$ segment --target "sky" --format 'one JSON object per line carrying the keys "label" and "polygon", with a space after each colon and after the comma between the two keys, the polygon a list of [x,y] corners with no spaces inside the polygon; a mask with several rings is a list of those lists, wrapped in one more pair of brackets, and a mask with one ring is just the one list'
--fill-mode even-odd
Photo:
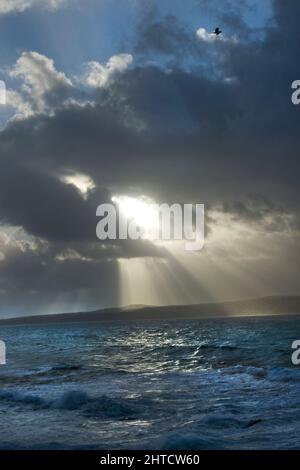
{"label": "sky", "polygon": [[[0,317],[80,311],[117,306],[183,304],[240,299],[270,295],[297,295],[299,291],[300,234],[298,149],[300,108],[291,103],[291,83],[300,78],[299,52],[300,32],[298,24],[300,5],[298,0],[74,0],[0,0],[0,78],[7,86],[7,103],[0,108]],[[96,236],[96,207],[115,197],[127,197],[137,201],[146,199],[158,203],[205,204],[205,245],[201,251],[187,254],[177,242],[157,243],[149,240],[131,241],[99,241]],[[210,33],[218,26],[224,33],[217,38]]]}

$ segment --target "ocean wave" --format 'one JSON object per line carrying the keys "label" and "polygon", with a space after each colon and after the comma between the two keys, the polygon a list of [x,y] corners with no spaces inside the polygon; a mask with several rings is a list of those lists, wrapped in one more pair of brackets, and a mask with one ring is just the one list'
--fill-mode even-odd
{"label": "ocean wave", "polygon": [[104,395],[100,397],[91,397],[86,392],[79,390],[73,390],[65,392],[60,398],[49,400],[37,395],[28,394],[24,394],[17,391],[0,391],[0,401],[4,401],[12,406],[28,406],[36,410],[46,409],[68,411],[80,411],[86,416],[90,417],[128,419],[133,419],[139,415],[140,411],[140,407],[135,404],[133,400],[127,399],[113,399]]}
{"label": "ocean wave", "polygon": [[268,375],[268,370],[265,368],[240,364],[236,364],[236,365],[225,368],[222,369],[225,374],[231,374],[235,375],[236,374],[246,374],[251,376],[257,379],[266,379]]}
{"label": "ocean wave", "polygon": [[208,413],[202,417],[198,423],[201,427],[218,429],[222,430],[226,429],[230,429],[241,430],[251,428],[259,424],[264,420],[257,415],[257,414],[250,418],[234,416],[232,412],[230,413],[222,412],[224,413],[217,412],[212,413]]}
{"label": "ocean wave", "polygon": [[237,364],[233,366],[221,368],[223,374],[231,376],[245,374],[254,378],[258,380],[265,380],[269,382],[294,383],[300,382],[300,370],[295,367],[262,367],[250,366],[241,364]]}
{"label": "ocean wave", "polygon": [[218,351],[218,350],[223,351],[235,351],[242,350],[243,348],[232,345],[226,344],[218,344],[204,343],[200,345],[199,345],[194,353],[195,355],[198,354],[202,353],[203,350],[211,352]]}
{"label": "ocean wave", "polygon": [[0,394],[0,401],[4,401],[9,403],[18,405],[19,404],[23,405],[27,405],[35,407],[39,409],[43,408],[47,408],[47,402],[43,398],[36,395],[32,395],[32,394],[25,395],[19,392],[15,391],[1,391]]}

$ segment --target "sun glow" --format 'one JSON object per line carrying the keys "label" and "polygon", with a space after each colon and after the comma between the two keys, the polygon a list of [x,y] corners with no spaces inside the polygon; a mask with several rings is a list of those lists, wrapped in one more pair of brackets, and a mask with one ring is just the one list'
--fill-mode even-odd
{"label": "sun glow", "polygon": [[112,200],[118,207],[123,216],[129,221],[134,221],[139,228],[143,230],[143,238],[146,239],[151,240],[152,238],[153,231],[158,230],[159,226],[159,210],[156,206],[154,201],[146,196],[142,196],[139,198],[135,198],[127,196],[114,196]]}

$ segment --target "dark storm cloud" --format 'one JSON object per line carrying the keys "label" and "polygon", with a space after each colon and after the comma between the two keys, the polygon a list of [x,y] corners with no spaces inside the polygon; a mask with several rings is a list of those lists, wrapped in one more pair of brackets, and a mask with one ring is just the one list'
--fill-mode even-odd
{"label": "dark storm cloud", "polygon": [[[182,194],[186,188],[189,194],[197,191],[197,176],[206,189],[213,183],[216,197],[222,197],[222,188],[228,189],[229,180],[235,180],[236,187],[231,189],[238,191],[243,185],[248,192],[257,185],[259,193],[267,178],[275,185],[268,188],[272,193],[280,188],[291,194],[295,188],[298,160],[293,149],[298,142],[298,110],[290,104],[290,84],[297,77],[298,67],[292,54],[299,34],[298,27],[290,20],[287,11],[299,9],[298,5],[291,2],[287,8],[275,1],[275,26],[270,27],[264,40],[237,43],[223,42],[206,45],[211,63],[210,51],[213,47],[215,58],[213,62],[214,74],[210,77],[198,70],[197,63],[193,62],[188,70],[181,69],[179,64],[172,71],[153,66],[133,68],[115,80],[107,91],[98,95],[99,102],[96,106],[72,107],[58,111],[54,117],[36,117],[24,123],[12,124],[2,135],[3,151],[17,156],[22,153],[22,159],[37,167],[41,166],[53,172],[69,168],[87,173],[97,181],[110,185],[123,186],[137,185],[149,187],[156,191],[168,179],[169,192],[176,192],[181,177]],[[170,30],[175,28],[171,20]],[[169,30],[166,24],[164,34]],[[285,28],[285,21],[290,23]]]}
{"label": "dark storm cloud", "polygon": [[13,159],[1,158],[0,163],[0,209],[2,222],[22,227],[30,234],[48,239],[69,240],[80,238],[87,239],[92,237],[93,231],[94,211],[73,186],[62,183],[58,179],[22,165],[22,162],[17,162]]}
{"label": "dark storm cloud", "polygon": [[126,160],[132,152],[137,152],[138,135],[129,128],[130,116],[125,115],[120,104],[106,103],[93,106],[89,105],[83,107],[74,105],[56,111],[55,117],[44,116],[38,116],[11,124],[2,132],[0,145],[3,154],[9,156],[15,153],[17,157],[22,148],[22,158],[28,166],[32,165],[36,168],[51,170],[63,169],[68,170],[80,169],[88,171],[94,179],[99,180],[106,176],[114,173],[114,168],[117,159],[122,164],[120,156],[123,156],[123,166],[127,165]]}
{"label": "dark storm cloud", "polygon": [[109,265],[110,261],[105,259],[97,258],[97,247],[94,246],[93,259],[81,257],[70,247],[64,251],[59,252],[58,247],[37,245],[37,246],[25,249],[17,244],[6,253],[6,258],[1,262],[0,269],[0,284],[2,289],[8,289],[14,288],[24,292],[31,291],[40,288],[54,292],[67,291],[75,291],[80,288],[94,288],[101,283],[103,283],[103,279],[107,274],[104,267]]}
{"label": "dark storm cloud", "polygon": [[[207,60],[210,64],[211,75],[199,68],[197,62],[205,61],[203,54],[191,62],[189,69],[181,68],[179,61],[173,69],[166,69],[156,66],[139,66],[125,72],[106,89],[95,94],[97,105],[84,107],[72,106],[57,111],[54,117],[38,116],[24,122],[12,124],[2,133],[0,145],[3,153],[25,160],[27,165],[54,173],[70,169],[88,174],[99,184],[118,187],[138,186],[163,197],[178,195],[189,198],[205,195],[207,200],[234,197],[234,193],[269,192],[270,199],[280,195],[290,203],[296,198],[298,161],[294,148],[299,142],[298,129],[298,109],[290,104],[291,82],[297,77],[298,67],[293,54],[299,33],[298,26],[288,17],[288,11],[300,8],[291,2],[289,8],[275,2],[275,21],[267,30],[265,40],[233,42],[220,41],[206,46]],[[162,33],[175,39],[174,28],[181,31],[173,20],[166,20]],[[184,44],[186,37],[179,34],[177,39]],[[82,200],[79,205],[88,207]],[[67,190],[71,199],[71,189]]]}
{"label": "dark storm cloud", "polygon": [[41,312],[41,308],[48,306],[50,312],[64,310],[68,311],[71,305],[73,309],[78,310],[84,306],[90,310],[99,306],[119,305],[120,297],[118,268],[116,260],[75,258],[63,259],[50,257],[54,249],[37,251],[31,250],[22,250],[17,247],[7,254],[5,259],[0,264],[1,313],[7,316],[19,314],[31,314],[37,312]]}

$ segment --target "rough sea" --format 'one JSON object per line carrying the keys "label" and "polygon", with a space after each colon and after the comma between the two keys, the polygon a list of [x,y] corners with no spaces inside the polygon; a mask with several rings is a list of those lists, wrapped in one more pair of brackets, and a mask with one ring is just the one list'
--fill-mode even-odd
{"label": "rough sea", "polygon": [[300,366],[294,366],[291,361],[291,343],[300,338],[300,318],[251,317],[185,321],[100,324],[82,324],[0,327],[0,339],[7,343],[7,365],[0,367],[0,449],[133,449],[173,450],[232,449],[300,449]]}

